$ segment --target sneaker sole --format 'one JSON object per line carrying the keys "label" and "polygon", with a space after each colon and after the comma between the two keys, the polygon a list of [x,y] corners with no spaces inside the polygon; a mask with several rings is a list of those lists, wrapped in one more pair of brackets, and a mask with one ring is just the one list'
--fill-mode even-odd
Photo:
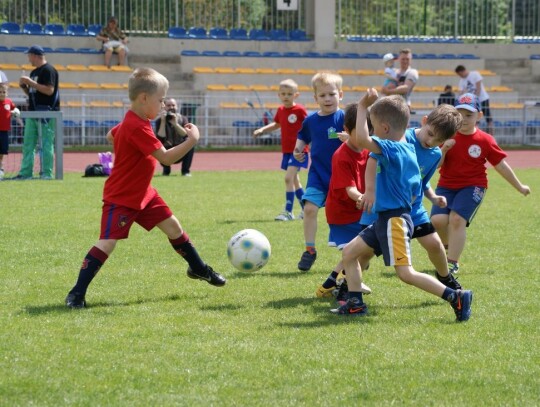
{"label": "sneaker sole", "polygon": [[220,282],[212,282],[212,280],[198,275],[194,274],[188,272],[187,275],[190,278],[196,280],[200,280],[205,281],[209,284],[217,287],[221,287],[225,285],[226,283],[226,281],[222,283]]}

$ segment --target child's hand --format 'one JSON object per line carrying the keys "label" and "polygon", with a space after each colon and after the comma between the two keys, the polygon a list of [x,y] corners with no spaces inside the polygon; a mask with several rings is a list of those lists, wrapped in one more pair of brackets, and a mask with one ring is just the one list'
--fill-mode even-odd
{"label": "child's hand", "polygon": [[359,103],[360,104],[366,109],[370,106],[377,100],[378,96],[377,90],[374,88],[369,88],[366,93],[361,99]]}
{"label": "child's hand", "polygon": [[305,158],[305,154],[303,151],[299,151],[299,150],[295,148],[293,155],[296,160],[300,162],[304,162]]}
{"label": "child's hand", "polygon": [[187,137],[188,140],[192,140],[196,142],[195,143],[199,140],[200,134],[198,129],[197,126],[192,123],[188,123],[183,127],[186,131]]}
{"label": "child's hand", "polygon": [[443,208],[447,206],[447,202],[446,197],[442,196],[435,195],[431,200],[432,204],[437,206],[441,208]]}
{"label": "child's hand", "polygon": [[359,202],[357,202],[357,208],[368,212],[366,213],[371,213],[374,202],[374,196],[373,192],[369,191],[366,191],[361,198]]}
{"label": "child's hand", "polygon": [[521,185],[521,188],[519,188],[519,192],[523,194],[525,196],[529,195],[531,191],[529,187],[530,186],[525,185]]}
{"label": "child's hand", "polygon": [[453,139],[447,139],[443,144],[441,148],[442,152],[445,153],[449,150],[455,145],[456,141]]}
{"label": "child's hand", "polygon": [[341,140],[339,141],[345,142],[350,138],[349,134],[345,132],[338,132],[340,133],[336,133],[338,138]]}
{"label": "child's hand", "polygon": [[263,134],[263,131],[261,129],[258,129],[254,130],[253,134],[253,138],[255,138]]}

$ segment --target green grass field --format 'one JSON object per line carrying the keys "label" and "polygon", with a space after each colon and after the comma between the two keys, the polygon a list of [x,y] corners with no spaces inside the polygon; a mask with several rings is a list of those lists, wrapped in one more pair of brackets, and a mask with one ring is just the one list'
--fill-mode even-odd
{"label": "green grass field", "polygon": [[[68,310],[62,302],[74,283],[84,255],[98,237],[103,179],[67,174],[64,181],[0,182],[1,233],[0,258],[0,406],[167,406],[286,406],[389,405],[452,406],[456,405],[533,406],[540,400],[539,217],[540,170],[516,170],[521,180],[532,188],[533,194],[525,199],[490,169],[490,190],[469,232],[458,281],[474,291],[473,314],[467,323],[457,323],[449,304],[401,282],[378,258],[364,277],[374,293],[366,298],[371,314],[363,318],[334,317],[328,310],[334,305],[329,299],[315,299],[314,292],[340,257],[337,250],[326,247],[327,229],[323,212],[319,214],[318,259],[310,273],[302,274],[295,268],[303,249],[302,222],[273,222],[274,216],[281,211],[284,197],[282,171],[195,173],[193,178],[156,177],[153,182],[186,229],[205,260],[229,279],[223,289],[185,277],[186,265],[159,231],[146,232],[135,225],[128,240],[122,241],[89,288],[86,310]],[[227,240],[242,228],[255,228],[266,234],[272,244],[272,258],[265,268],[251,275],[235,271],[226,258]],[[412,255],[417,271],[433,272],[427,256],[415,241]]]}

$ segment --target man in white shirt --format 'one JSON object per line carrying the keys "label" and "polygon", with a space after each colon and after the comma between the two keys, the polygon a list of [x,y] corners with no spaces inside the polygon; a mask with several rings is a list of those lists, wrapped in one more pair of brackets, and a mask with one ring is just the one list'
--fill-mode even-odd
{"label": "man in white shirt", "polygon": [[483,78],[478,71],[469,71],[462,65],[458,65],[455,69],[456,74],[461,78],[458,85],[460,95],[466,93],[472,93],[476,95],[481,105],[482,112],[487,124],[487,132],[493,136],[493,120],[490,112],[489,99],[489,94],[487,93],[483,84]]}
{"label": "man in white shirt", "polygon": [[416,69],[411,68],[412,52],[409,48],[400,49],[398,60],[400,68],[397,72],[397,76],[398,86],[393,88],[385,86],[382,87],[382,93],[387,96],[397,94],[403,96],[410,108],[411,102],[411,95],[415,86],[419,79],[419,75]]}

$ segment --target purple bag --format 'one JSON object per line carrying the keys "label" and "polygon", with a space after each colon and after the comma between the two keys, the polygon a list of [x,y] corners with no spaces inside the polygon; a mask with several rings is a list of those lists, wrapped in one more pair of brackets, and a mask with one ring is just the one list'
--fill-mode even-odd
{"label": "purple bag", "polygon": [[99,161],[102,166],[103,166],[103,170],[104,174],[109,175],[110,175],[113,165],[113,160],[112,153],[110,152],[105,152],[103,153],[98,153]]}

